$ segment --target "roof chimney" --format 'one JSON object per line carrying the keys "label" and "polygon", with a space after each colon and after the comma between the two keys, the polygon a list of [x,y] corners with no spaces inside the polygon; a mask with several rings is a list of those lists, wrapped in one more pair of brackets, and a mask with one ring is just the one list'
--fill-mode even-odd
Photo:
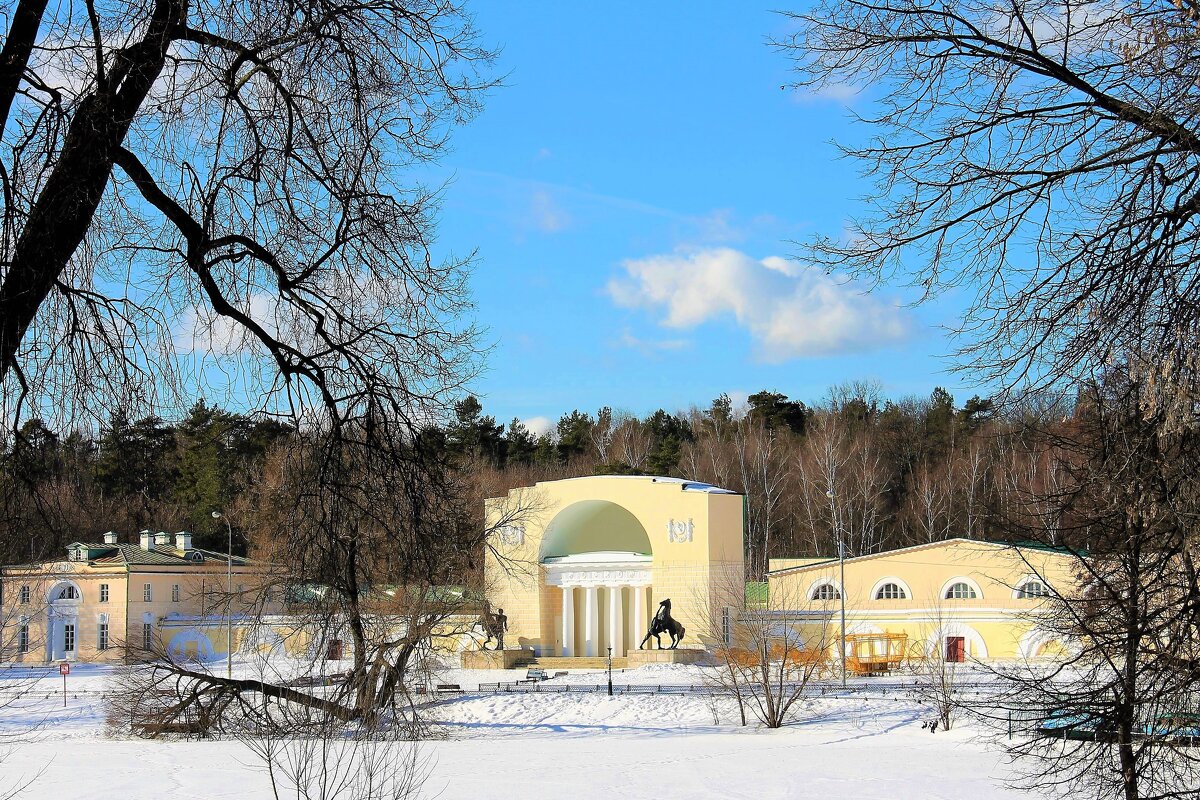
{"label": "roof chimney", "polygon": [[109,531],[103,534],[103,543],[105,544],[114,545],[118,543],[118,534],[114,531]]}
{"label": "roof chimney", "polygon": [[160,531],[155,534],[155,545],[165,546],[169,546],[170,544],[171,537],[169,533],[164,531]]}
{"label": "roof chimney", "polygon": [[185,531],[180,531],[175,534],[176,549],[185,552],[192,550],[192,533]]}
{"label": "roof chimney", "polygon": [[144,530],[139,533],[140,545],[143,550],[150,551],[154,550],[155,537],[153,532],[149,530]]}

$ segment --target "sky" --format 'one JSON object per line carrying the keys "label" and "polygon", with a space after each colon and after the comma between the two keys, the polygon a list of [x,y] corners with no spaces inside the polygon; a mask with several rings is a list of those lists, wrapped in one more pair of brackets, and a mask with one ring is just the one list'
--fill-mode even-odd
{"label": "sky", "polygon": [[804,93],[788,88],[790,61],[767,40],[788,33],[785,17],[741,2],[578,4],[577,2],[475,2],[476,23],[485,44],[501,48],[495,69],[505,82],[488,96],[482,115],[457,132],[433,179],[448,181],[437,248],[445,253],[479,252],[472,285],[477,318],[491,347],[484,372],[471,387],[500,422],[520,417],[537,430],[574,408],[592,412],[604,404],[639,414],[706,404],[723,392],[738,401],[763,388],[809,402],[819,401],[831,384],[858,379],[878,379],[886,396],[927,395],[936,384],[948,387],[961,402],[975,390],[950,371],[953,345],[945,333],[962,312],[951,299],[913,309],[904,286],[884,287],[870,293],[798,262],[802,242],[816,234],[839,236],[847,220],[864,212],[859,199],[868,187],[854,162],[840,158],[834,142],[861,140],[867,129],[851,120],[850,108],[869,102],[849,92]]}

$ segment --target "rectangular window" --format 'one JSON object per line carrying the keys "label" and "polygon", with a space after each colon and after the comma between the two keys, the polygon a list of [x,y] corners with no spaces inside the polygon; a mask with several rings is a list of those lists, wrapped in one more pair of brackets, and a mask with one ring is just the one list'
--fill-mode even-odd
{"label": "rectangular window", "polygon": [[23,653],[29,652],[29,624],[22,624],[19,629],[18,636],[18,652]]}
{"label": "rectangular window", "polygon": [[109,646],[109,626],[108,622],[100,622],[98,628],[97,646],[99,650],[106,650]]}
{"label": "rectangular window", "polygon": [[99,588],[100,598],[100,602],[105,603],[109,602],[109,584],[100,584]]}
{"label": "rectangular window", "polygon": [[175,583],[172,587],[172,602],[176,603],[180,602],[180,585]]}
{"label": "rectangular window", "polygon": [[722,607],[722,640],[724,645],[728,647],[732,644],[732,617],[730,607]]}
{"label": "rectangular window", "polygon": [[144,602],[152,602],[152,587],[151,583],[144,583],[143,590],[143,598]]}
{"label": "rectangular window", "polygon": [[19,593],[19,600],[20,604],[28,604],[30,601],[30,587],[27,585],[21,585]]}
{"label": "rectangular window", "polygon": [[64,650],[69,653],[75,652],[76,646],[75,625],[72,623],[64,623]]}
{"label": "rectangular window", "polygon": [[152,649],[153,641],[153,631],[151,623],[143,623],[143,649],[148,651]]}

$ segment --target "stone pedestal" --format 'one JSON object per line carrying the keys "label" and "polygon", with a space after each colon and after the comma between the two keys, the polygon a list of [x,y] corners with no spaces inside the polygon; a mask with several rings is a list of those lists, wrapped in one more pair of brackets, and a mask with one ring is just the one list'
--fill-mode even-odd
{"label": "stone pedestal", "polygon": [[480,651],[462,651],[461,656],[461,666],[465,669],[511,669],[519,667],[535,658],[534,651],[526,649],[507,649],[499,651],[492,650]]}
{"label": "stone pedestal", "polygon": [[628,666],[632,668],[648,664],[698,664],[705,663],[708,659],[707,651],[700,649],[668,649],[640,650],[634,649],[627,652]]}

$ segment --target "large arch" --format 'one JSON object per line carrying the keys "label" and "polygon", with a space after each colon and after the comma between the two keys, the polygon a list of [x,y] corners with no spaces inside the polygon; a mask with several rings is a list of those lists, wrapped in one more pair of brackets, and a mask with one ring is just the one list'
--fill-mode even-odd
{"label": "large arch", "polygon": [[627,552],[647,556],[653,554],[648,534],[637,518],[627,509],[613,502],[602,500],[584,500],[572,504],[560,511],[547,526],[541,542],[539,557],[540,561],[592,552]]}

